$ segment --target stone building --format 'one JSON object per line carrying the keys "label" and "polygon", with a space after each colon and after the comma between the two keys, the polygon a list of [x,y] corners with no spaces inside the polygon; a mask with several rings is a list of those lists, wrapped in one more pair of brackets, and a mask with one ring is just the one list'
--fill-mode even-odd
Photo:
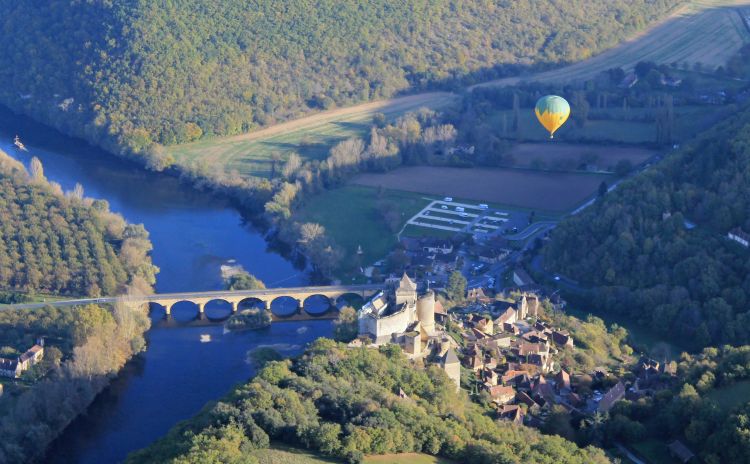
{"label": "stone building", "polygon": [[370,338],[373,343],[377,345],[392,343],[404,344],[406,337],[413,348],[418,346],[410,340],[414,338],[414,333],[418,333],[421,342],[426,342],[429,337],[435,333],[435,295],[431,290],[419,296],[416,284],[405,273],[395,288],[387,289],[377,294],[363,306],[359,314],[359,335]]}

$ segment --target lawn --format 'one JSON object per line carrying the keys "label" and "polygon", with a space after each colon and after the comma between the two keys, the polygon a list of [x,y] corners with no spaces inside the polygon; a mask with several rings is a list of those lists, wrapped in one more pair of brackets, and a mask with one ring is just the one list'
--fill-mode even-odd
{"label": "lawn", "polygon": [[425,207],[431,201],[418,194],[391,190],[380,191],[374,188],[358,186],[347,186],[337,189],[326,191],[311,198],[294,213],[293,219],[300,222],[317,222],[324,226],[328,235],[345,251],[346,257],[343,262],[352,265],[359,245],[362,247],[363,257],[361,264],[368,265],[386,256],[396,243],[396,231],[391,230],[382,219],[377,207],[379,202],[384,202],[396,208],[401,220],[399,228],[410,218]]}
{"label": "lawn", "polygon": [[553,173],[513,169],[471,168],[462,168],[419,166],[417,167],[403,167],[384,174],[364,174],[356,177],[352,182],[358,185],[396,189],[436,196],[446,196],[484,202],[558,213],[569,211],[580,205],[594,194],[602,181],[609,183],[615,182],[611,175],[576,173]]}
{"label": "lawn", "polygon": [[377,455],[367,456],[364,461],[365,464],[450,464],[453,462],[443,458],[419,453],[405,453],[401,454],[397,454]]}
{"label": "lawn", "polygon": [[214,168],[219,167],[226,172],[235,170],[242,175],[269,177],[271,170],[271,156],[277,152],[283,161],[294,151],[304,159],[324,159],[334,144],[349,137],[369,137],[373,116],[377,113],[384,113],[390,120],[408,112],[417,110],[423,107],[438,109],[452,105],[458,100],[456,95],[443,92],[433,92],[395,99],[368,103],[346,108],[332,110],[280,124],[258,131],[236,136],[202,140],[194,143],[174,146],[167,149],[174,156],[178,164],[187,165],[198,159],[206,162]]}
{"label": "lawn", "polygon": [[706,396],[717,403],[725,412],[729,412],[750,401],[750,380],[742,380],[728,386],[716,389],[710,391]]}

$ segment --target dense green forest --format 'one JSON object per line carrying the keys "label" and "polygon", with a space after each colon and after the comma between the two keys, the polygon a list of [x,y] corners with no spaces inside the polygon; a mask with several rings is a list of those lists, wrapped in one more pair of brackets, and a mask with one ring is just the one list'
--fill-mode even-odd
{"label": "dense green forest", "polygon": [[750,112],[746,107],[650,169],[623,183],[581,213],[565,220],[556,228],[543,252],[547,266],[592,288],[589,301],[592,307],[626,315],[664,334],[699,347],[722,343],[742,344],[750,341],[750,251],[727,238],[728,231],[738,226],[750,232]]}
{"label": "dense green forest", "polygon": [[[492,420],[484,409],[458,392],[440,368],[415,369],[395,345],[378,349],[349,349],[330,340],[318,339],[297,360],[268,362],[251,383],[240,386],[219,402],[206,408],[200,415],[179,425],[154,445],[130,456],[127,463],[253,463],[252,450],[269,447],[271,440],[283,441],[294,446],[312,449],[324,455],[343,458],[350,462],[360,462],[366,454],[422,451],[476,464],[506,462],[557,462],[594,464],[608,462],[603,452],[594,448],[579,448],[573,443],[556,436],[543,436],[533,429]],[[408,395],[408,399],[398,398],[399,388]]]}
{"label": "dense green forest", "polygon": [[708,348],[696,356],[683,354],[678,366],[678,374],[683,381],[671,389],[659,391],[656,395],[633,402],[627,401],[617,403],[612,410],[604,431],[588,430],[594,434],[605,432],[611,440],[630,442],[658,438],[666,441],[677,439],[684,441],[706,464],[737,463],[750,461],[750,403],[748,395],[750,388],[750,346],[734,347],[726,346],[720,349]]}
{"label": "dense green forest", "polygon": [[542,1],[412,0],[408,2],[308,0],[285,1],[259,0],[208,1],[204,0],[122,1],[23,0],[0,3],[0,32],[4,46],[0,48],[0,103],[115,151],[144,151],[154,142],[169,144],[191,141],[206,135],[235,134],[314,110],[391,95],[402,90],[451,87],[517,73],[525,69],[584,59],[663,15],[681,0],[636,0],[628,2],[597,0]]}
{"label": "dense green forest", "polygon": [[143,333],[151,326],[145,307],[133,307],[118,303],[113,309],[96,306],[58,308],[47,308],[36,310],[0,310],[0,344],[4,353],[13,348],[28,349],[30,342],[41,336],[46,337],[45,356],[42,363],[25,372],[20,382],[7,383],[0,407],[0,464],[10,463],[39,462],[48,446],[76,416],[85,410],[97,395],[132,356],[144,350],[146,345]]}
{"label": "dense green forest", "polygon": [[[43,167],[37,158],[33,158],[30,174],[18,163],[0,151],[0,290],[28,293],[43,293],[96,296],[117,294],[128,285],[146,292],[154,282],[156,269],[151,263],[148,253],[152,247],[143,225],[130,225],[120,216],[109,211],[106,201],[86,199],[80,186],[65,195],[59,186],[44,179]],[[9,293],[4,300],[15,297]]]}

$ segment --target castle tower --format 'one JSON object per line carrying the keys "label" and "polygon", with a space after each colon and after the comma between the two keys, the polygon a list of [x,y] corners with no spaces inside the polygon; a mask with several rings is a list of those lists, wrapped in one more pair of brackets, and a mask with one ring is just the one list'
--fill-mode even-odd
{"label": "castle tower", "polygon": [[525,320],[528,316],[528,305],[527,301],[526,296],[524,293],[523,295],[520,302],[518,306],[518,319],[521,320]]}
{"label": "castle tower", "polygon": [[415,304],[417,299],[417,284],[411,280],[405,272],[395,292],[396,301],[396,305],[406,304],[411,305]]}
{"label": "castle tower", "polygon": [[417,300],[417,318],[420,322],[422,327],[428,335],[434,333],[435,327],[435,321],[434,317],[435,311],[435,296],[433,291],[431,289]]}

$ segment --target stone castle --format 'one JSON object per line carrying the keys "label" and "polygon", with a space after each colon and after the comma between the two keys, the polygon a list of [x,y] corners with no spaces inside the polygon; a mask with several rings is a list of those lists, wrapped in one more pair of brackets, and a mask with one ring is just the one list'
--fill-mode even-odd
{"label": "stone castle", "polygon": [[422,351],[421,346],[428,341],[429,337],[435,335],[435,297],[434,292],[428,291],[422,295],[418,295],[417,284],[404,274],[396,286],[392,285],[376,295],[362,307],[359,316],[359,334],[368,338],[376,345],[394,343],[402,345],[408,353],[418,353]]}
{"label": "stone castle", "polygon": [[458,390],[460,385],[460,363],[454,350],[458,344],[440,327],[436,326],[435,319],[436,307],[441,307],[434,292],[429,290],[420,295],[416,283],[405,274],[400,280],[394,280],[363,306],[359,313],[359,338],[357,343],[365,342],[371,346],[377,346],[390,343],[399,345],[410,359],[431,360],[443,368]]}

